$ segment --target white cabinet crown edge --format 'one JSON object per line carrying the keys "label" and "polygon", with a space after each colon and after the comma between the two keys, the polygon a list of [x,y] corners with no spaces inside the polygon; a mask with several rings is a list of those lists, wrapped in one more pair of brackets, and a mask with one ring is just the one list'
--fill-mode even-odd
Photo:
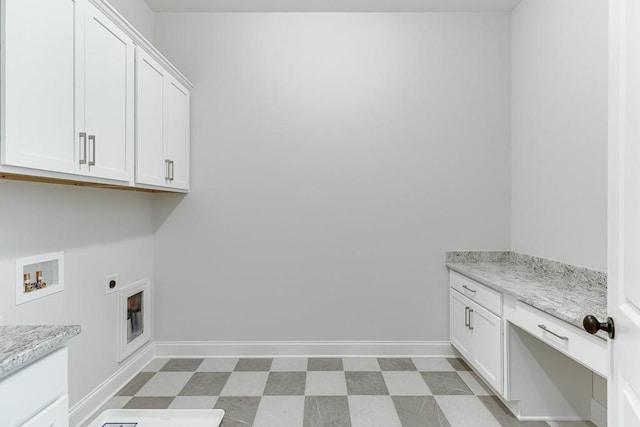
{"label": "white cabinet crown edge", "polygon": [[194,87],[193,83],[185,76],[163,55],[132,25],[111,5],[102,0],[88,0],[107,16],[133,39],[135,45],[141,47],[149,55],[158,62],[178,80],[178,81],[189,89]]}

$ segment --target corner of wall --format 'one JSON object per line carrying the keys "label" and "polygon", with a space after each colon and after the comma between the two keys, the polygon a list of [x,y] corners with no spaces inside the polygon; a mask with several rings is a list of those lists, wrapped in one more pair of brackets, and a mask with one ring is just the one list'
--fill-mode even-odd
{"label": "corner of wall", "polygon": [[154,26],[155,14],[145,0],[107,0],[119,13],[149,41],[153,43],[154,35]]}

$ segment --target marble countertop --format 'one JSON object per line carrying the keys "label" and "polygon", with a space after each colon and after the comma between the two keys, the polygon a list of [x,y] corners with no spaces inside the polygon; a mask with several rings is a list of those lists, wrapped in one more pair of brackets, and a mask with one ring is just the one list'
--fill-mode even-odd
{"label": "marble countertop", "polygon": [[62,345],[71,338],[79,334],[81,330],[80,326],[76,325],[70,326],[60,326],[44,325],[42,326],[0,326],[0,378],[5,376],[38,359]]}
{"label": "marble countertop", "polygon": [[[490,256],[465,256],[459,254],[476,254],[478,253],[449,252],[447,256],[447,267],[450,269],[503,293],[513,295],[516,299],[583,330],[582,321],[586,315],[591,314],[602,320],[607,317],[607,296],[606,273],[519,254],[506,252],[494,253]],[[596,336],[606,340],[606,334],[601,331]]]}

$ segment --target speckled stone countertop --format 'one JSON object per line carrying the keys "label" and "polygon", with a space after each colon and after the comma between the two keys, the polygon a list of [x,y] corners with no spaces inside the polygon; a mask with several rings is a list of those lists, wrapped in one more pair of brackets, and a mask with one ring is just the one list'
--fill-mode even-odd
{"label": "speckled stone countertop", "polygon": [[45,325],[43,326],[0,326],[0,378],[5,376],[36,360],[59,347],[71,338],[79,334],[81,330],[80,326],[76,325],[72,326],[57,326]]}
{"label": "speckled stone countertop", "polygon": [[[447,264],[448,268],[503,293],[513,295],[516,299],[581,329],[583,319],[587,314],[592,314],[602,320],[606,318],[607,310],[607,277],[605,272],[594,270],[512,252],[447,252]],[[606,335],[601,330],[596,336],[606,340]]]}

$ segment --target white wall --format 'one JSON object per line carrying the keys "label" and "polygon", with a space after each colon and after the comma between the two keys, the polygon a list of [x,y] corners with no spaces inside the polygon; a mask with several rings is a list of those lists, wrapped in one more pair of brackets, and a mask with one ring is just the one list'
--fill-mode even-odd
{"label": "white wall", "polygon": [[[117,294],[105,295],[105,276],[119,272],[121,286],[153,275],[153,199],[149,194],[46,184],[0,180],[0,192],[2,203],[0,215],[0,312],[6,324],[80,324],[82,333],[69,341],[70,404],[74,404],[117,370]],[[64,250],[65,260],[65,291],[15,306],[15,258],[45,253]]]}
{"label": "white wall", "polygon": [[154,13],[144,0],[107,0],[111,5],[149,41],[153,42],[153,35],[154,31],[153,27],[154,23]]}
{"label": "white wall", "polygon": [[608,2],[599,0],[525,0],[512,12],[512,159],[511,248],[516,251],[602,270],[606,270],[607,168],[607,32]]}
{"label": "white wall", "polygon": [[192,192],[187,196],[158,196],[156,207],[156,339],[168,340],[448,340],[448,291],[444,255],[446,249],[503,249],[509,246],[509,14],[458,14],[436,13],[394,14],[287,14],[156,14],[155,41],[161,51],[196,84],[192,96]]}

